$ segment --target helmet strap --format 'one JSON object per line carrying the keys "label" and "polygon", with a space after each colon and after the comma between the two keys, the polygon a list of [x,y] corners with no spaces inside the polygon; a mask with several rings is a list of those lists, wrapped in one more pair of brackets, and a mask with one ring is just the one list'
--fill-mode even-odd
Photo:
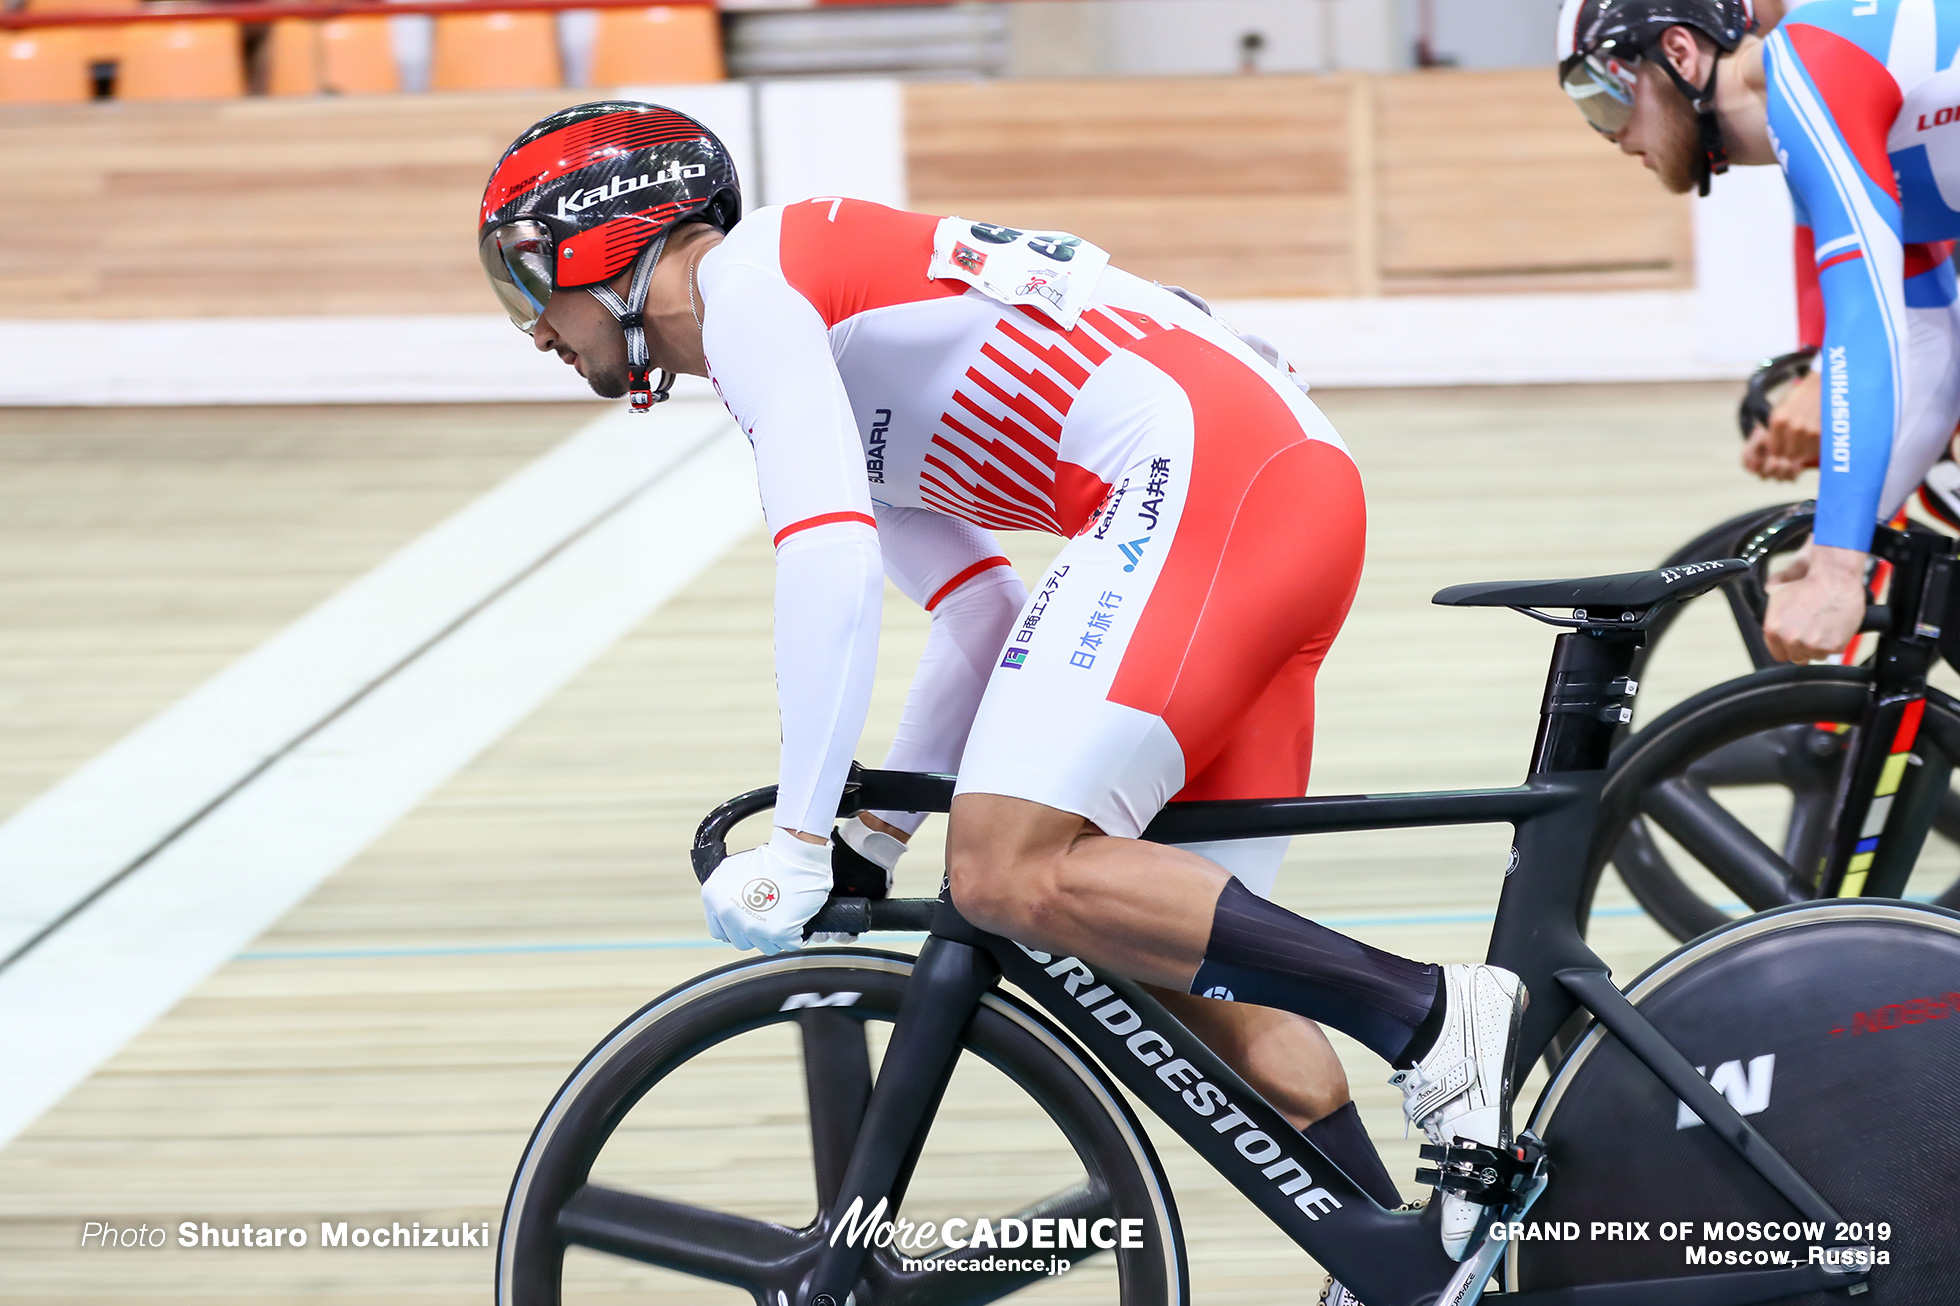
{"label": "helmet strap", "polygon": [[1718,47],[1705,85],[1698,90],[1679,73],[1661,51],[1655,49],[1651,54],[1695,112],[1699,147],[1695,176],[1698,196],[1709,196],[1711,176],[1727,172],[1729,165],[1728,154],[1715,109],[1715,89],[1722,52]]}
{"label": "helmet strap", "polygon": [[653,405],[666,400],[676,377],[664,368],[658,385],[650,384],[650,355],[645,336],[644,317],[646,298],[654,270],[671,232],[671,227],[649,244],[635,260],[627,297],[623,299],[606,284],[587,287],[589,293],[605,307],[622,327],[628,354],[629,374],[628,396],[632,412],[648,412]]}

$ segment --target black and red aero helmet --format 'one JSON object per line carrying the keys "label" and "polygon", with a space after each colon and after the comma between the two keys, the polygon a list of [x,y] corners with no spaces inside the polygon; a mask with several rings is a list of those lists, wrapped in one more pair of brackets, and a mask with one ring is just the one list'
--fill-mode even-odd
{"label": "black and red aero helmet", "polygon": [[[600,101],[560,110],[530,127],[507,149],[488,179],[480,210],[479,257],[494,291],[516,325],[529,333],[554,289],[587,289],[613,312],[625,329],[634,371],[634,405],[640,408],[646,369],[640,315],[647,281],[667,235],[683,221],[706,221],[726,231],[741,217],[740,182],[728,150],[712,131],[693,118],[663,106],[631,101]],[[623,300],[604,284],[633,267],[633,292]]]}
{"label": "black and red aero helmet", "polygon": [[[518,136],[490,174],[476,235],[486,274],[516,321],[526,314],[533,323],[549,292],[596,285],[622,273],[645,248],[682,221],[702,217],[725,231],[741,218],[741,187],[727,149],[709,128],[667,107],[624,100],[602,100],[560,110]],[[502,242],[514,238],[513,260],[503,256]],[[532,229],[492,236],[520,224]],[[515,305],[506,285],[522,293]],[[549,241],[549,252],[536,242],[540,236]]]}

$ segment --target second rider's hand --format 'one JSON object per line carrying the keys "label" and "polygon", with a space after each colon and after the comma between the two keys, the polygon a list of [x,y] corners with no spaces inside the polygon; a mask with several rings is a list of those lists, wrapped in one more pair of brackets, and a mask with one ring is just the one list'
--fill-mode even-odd
{"label": "second rider's hand", "polygon": [[1804,469],[1818,465],[1821,433],[1821,380],[1814,370],[1799,380],[1774,406],[1768,424],[1755,428],[1745,443],[1742,460],[1745,470],[1765,479],[1788,481],[1794,479]]}
{"label": "second rider's hand", "polygon": [[1767,647],[1777,660],[1801,663],[1815,661],[1841,650],[1862,626],[1867,604],[1866,573],[1867,556],[1864,552],[1812,544],[1797,563],[1772,580],[1763,630]]}
{"label": "second rider's hand", "polygon": [[742,949],[754,948],[767,955],[802,946],[804,925],[824,906],[832,887],[831,854],[828,842],[805,842],[789,831],[777,829],[767,845],[727,857],[703,885],[701,893],[710,935]]}

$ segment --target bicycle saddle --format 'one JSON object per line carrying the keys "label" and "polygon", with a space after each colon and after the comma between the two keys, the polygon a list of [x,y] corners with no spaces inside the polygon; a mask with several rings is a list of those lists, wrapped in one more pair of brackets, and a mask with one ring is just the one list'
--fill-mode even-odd
{"label": "bicycle saddle", "polygon": [[1436,593],[1431,601],[1436,605],[1530,608],[1590,608],[1634,610],[1695,597],[1750,569],[1745,560],[1732,558],[1691,563],[1647,571],[1574,579],[1478,582],[1451,586]]}

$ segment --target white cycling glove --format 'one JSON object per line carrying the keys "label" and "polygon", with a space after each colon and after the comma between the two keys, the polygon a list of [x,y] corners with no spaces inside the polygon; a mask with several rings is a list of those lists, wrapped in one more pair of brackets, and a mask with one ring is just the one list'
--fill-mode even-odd
{"label": "white cycling glove", "polygon": [[778,828],[767,845],[727,857],[701,887],[709,934],[742,949],[754,948],[768,955],[803,946],[803,925],[825,905],[832,883],[830,844],[808,843]]}

